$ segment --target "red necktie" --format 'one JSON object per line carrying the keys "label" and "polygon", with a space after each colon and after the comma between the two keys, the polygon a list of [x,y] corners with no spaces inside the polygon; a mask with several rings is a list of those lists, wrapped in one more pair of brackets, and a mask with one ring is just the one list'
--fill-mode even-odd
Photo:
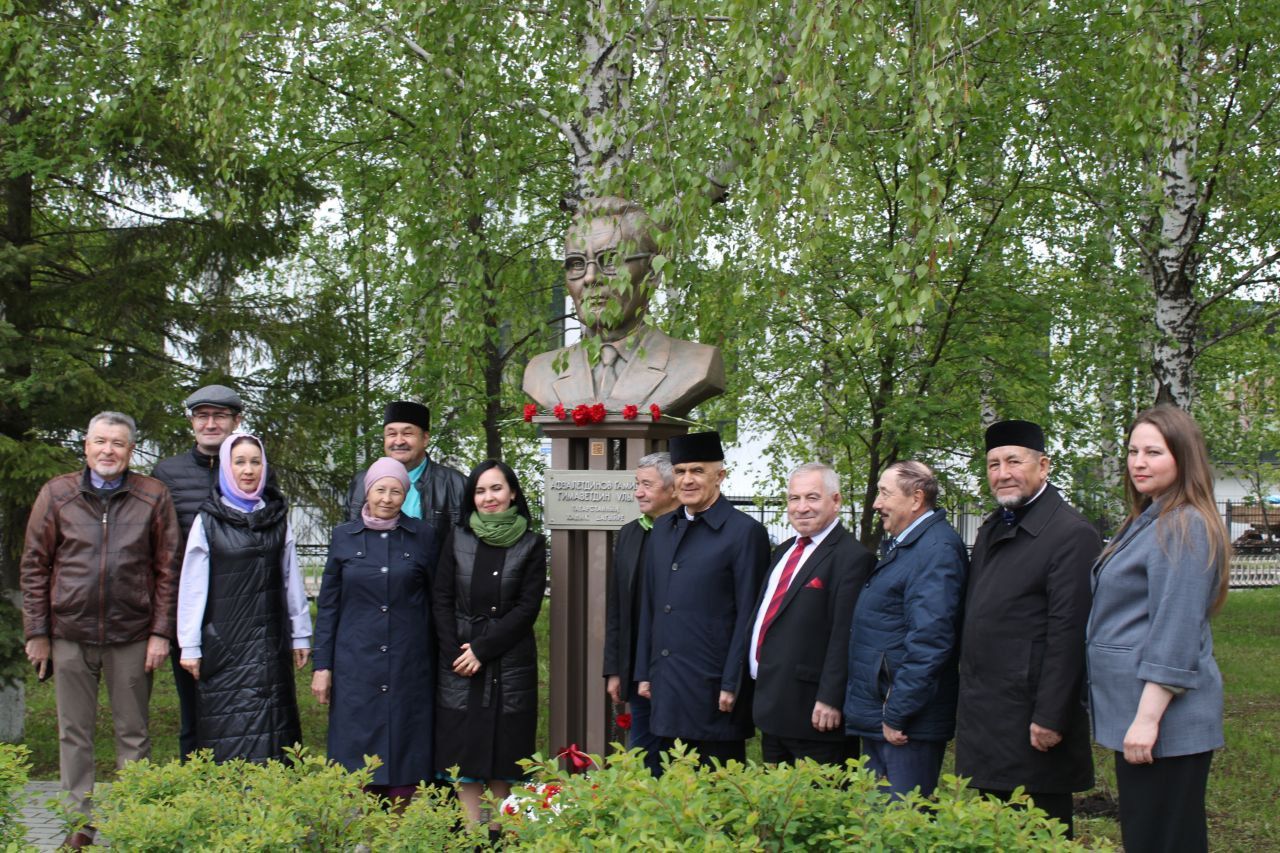
{"label": "red necktie", "polygon": [[756,658],[758,663],[761,648],[765,639],[766,633],[777,613],[804,551],[811,541],[810,537],[799,537],[778,581],[765,613],[757,641]]}

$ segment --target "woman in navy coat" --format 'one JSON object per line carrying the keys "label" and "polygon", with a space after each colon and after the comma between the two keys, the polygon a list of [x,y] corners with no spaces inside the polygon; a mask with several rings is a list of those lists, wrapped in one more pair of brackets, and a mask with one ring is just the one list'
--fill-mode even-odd
{"label": "woman in navy coat", "polygon": [[421,781],[433,778],[434,652],[430,591],[437,550],[433,526],[399,512],[410,484],[407,473],[399,461],[384,457],[370,467],[365,477],[366,500],[360,520],[339,525],[333,532],[319,599],[312,690],[318,702],[329,705],[328,756],[350,770],[364,766],[364,755],[377,755],[383,763],[374,771],[372,791],[404,804]]}
{"label": "woman in navy coat", "polygon": [[1200,429],[1187,413],[1167,405],[1141,412],[1129,433],[1127,494],[1132,510],[1094,569],[1094,597],[1087,633],[1087,662],[1095,741],[1114,751],[1121,827],[1125,851],[1208,850],[1205,797],[1212,751],[1223,746],[1223,684],[1213,653],[1210,617],[1225,601],[1229,577],[1229,537],[1215,506],[1209,458]]}

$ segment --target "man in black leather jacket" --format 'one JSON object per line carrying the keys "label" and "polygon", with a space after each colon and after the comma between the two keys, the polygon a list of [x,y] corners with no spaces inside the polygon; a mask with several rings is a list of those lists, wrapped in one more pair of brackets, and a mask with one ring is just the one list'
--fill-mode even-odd
{"label": "man in black leather jacket", "polygon": [[[455,469],[433,462],[426,453],[430,437],[430,415],[427,406],[411,401],[393,401],[386,406],[384,417],[384,453],[402,463],[408,471],[413,487],[402,508],[403,513],[426,521],[434,526],[441,541],[451,525],[457,523],[465,486],[465,476]],[[354,477],[348,491],[346,503],[346,521],[359,519],[365,496],[363,480],[365,471],[361,470]]]}

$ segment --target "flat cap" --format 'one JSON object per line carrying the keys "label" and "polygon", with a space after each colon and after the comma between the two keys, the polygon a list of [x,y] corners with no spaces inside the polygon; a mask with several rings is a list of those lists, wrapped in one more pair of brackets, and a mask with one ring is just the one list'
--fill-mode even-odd
{"label": "flat cap", "polygon": [[708,431],[669,438],[669,448],[672,465],[685,464],[692,462],[724,461],[724,454],[719,433],[715,431]]}
{"label": "flat cap", "polygon": [[187,410],[192,410],[201,405],[216,406],[230,409],[239,412],[243,411],[244,403],[235,391],[228,387],[218,384],[212,384],[200,388],[185,399],[184,406]]}

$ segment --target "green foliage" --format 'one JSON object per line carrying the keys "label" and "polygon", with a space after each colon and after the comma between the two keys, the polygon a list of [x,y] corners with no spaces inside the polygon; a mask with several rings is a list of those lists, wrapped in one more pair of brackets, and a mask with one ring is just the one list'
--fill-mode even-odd
{"label": "green foliage", "polygon": [[8,596],[0,595],[0,686],[12,686],[24,681],[30,666],[25,654],[25,635],[21,610],[10,601]]}
{"label": "green foliage", "polygon": [[596,850],[775,850],[824,849],[895,850],[1071,850],[1084,848],[1063,839],[1061,826],[1037,809],[1016,809],[997,801],[974,798],[963,780],[945,776],[934,801],[914,795],[894,803],[879,791],[874,775],[852,760],[844,767],[831,767],[807,761],[795,766],[759,766],[734,762],[713,768],[698,767],[696,755],[677,747],[667,762],[665,775],[654,781],[636,751],[613,754],[587,776],[560,771],[554,761],[532,761],[538,780],[561,786],[554,801],[561,806],[558,813],[542,808],[532,796],[533,819],[522,809],[501,818],[513,834],[510,847],[543,851]]}
{"label": "green foliage", "polygon": [[25,799],[25,786],[28,780],[28,750],[24,745],[0,744],[0,848],[9,851],[25,850],[26,829],[19,818]]}
{"label": "green foliage", "polygon": [[99,830],[119,848],[158,851],[196,849],[224,851],[243,850],[273,851],[350,849],[372,837],[385,817],[376,800],[362,790],[372,777],[368,768],[353,773],[299,749],[289,762],[248,763],[240,760],[216,765],[207,751],[198,754],[185,763],[154,765],[147,761],[133,763],[124,768],[106,796],[98,801]]}

